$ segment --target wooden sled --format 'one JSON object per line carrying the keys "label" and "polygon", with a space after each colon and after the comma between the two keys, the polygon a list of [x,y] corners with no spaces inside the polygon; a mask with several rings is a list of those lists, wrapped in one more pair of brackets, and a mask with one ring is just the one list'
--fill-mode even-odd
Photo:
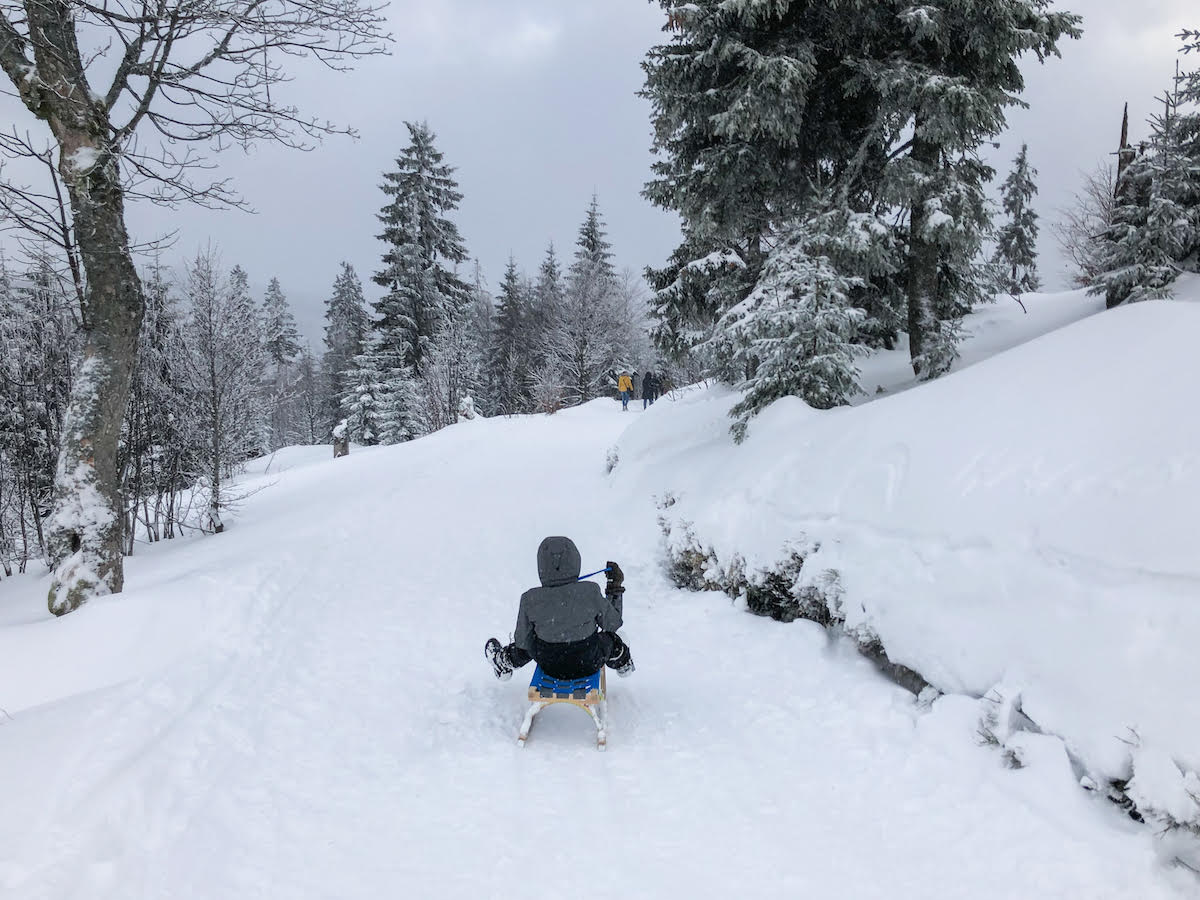
{"label": "wooden sled", "polygon": [[521,726],[518,738],[519,746],[524,746],[536,715],[547,706],[556,703],[567,703],[581,708],[590,715],[597,729],[597,749],[602,750],[606,749],[607,725],[606,682],[604,669],[590,676],[576,679],[556,679],[544,673],[538,665],[531,681],[528,691],[529,706]]}

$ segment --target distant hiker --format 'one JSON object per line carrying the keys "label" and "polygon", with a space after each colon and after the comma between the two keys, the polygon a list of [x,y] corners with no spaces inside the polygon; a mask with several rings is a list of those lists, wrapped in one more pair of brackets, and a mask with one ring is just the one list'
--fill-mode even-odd
{"label": "distant hiker", "polygon": [[628,404],[633,392],[633,382],[630,374],[626,371],[622,371],[618,380],[618,389],[620,396],[623,411],[628,411]]}
{"label": "distant hiker", "polygon": [[581,556],[575,545],[568,537],[545,537],[536,552],[540,585],[522,593],[513,642],[503,647],[495,637],[485,643],[485,653],[498,679],[508,680],[516,669],[535,659],[545,673],[555,678],[568,679],[588,677],[607,665],[621,676],[632,674],[634,666],[628,646],[616,632],[622,625],[623,573],[617,563],[609,561],[606,588],[603,594],[597,584],[580,580]]}
{"label": "distant hiker", "polygon": [[656,377],[652,371],[647,371],[642,378],[642,389],[643,409],[654,402],[656,396],[657,382]]}

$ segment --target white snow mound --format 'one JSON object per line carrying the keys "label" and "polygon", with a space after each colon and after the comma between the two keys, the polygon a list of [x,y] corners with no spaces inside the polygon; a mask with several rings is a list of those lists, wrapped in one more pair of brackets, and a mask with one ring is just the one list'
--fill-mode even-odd
{"label": "white snow mound", "polygon": [[[795,398],[780,400],[752,422],[744,445],[733,446],[726,413],[737,397],[720,387],[699,391],[642,419],[622,437],[615,479],[633,497],[672,494],[675,503],[660,513],[680,531],[685,524],[725,567],[740,556],[751,573],[777,564],[792,547],[820,546],[804,563],[808,582],[827,569],[839,572],[847,628],[880,637],[892,661],[912,667],[941,690],[982,696],[999,684],[1042,729],[1061,737],[1092,774],[1111,779],[1130,779],[1135,746],[1170,758],[1177,770],[1172,780],[1138,773],[1142,799],[1183,815],[1180,785],[1200,769],[1200,562],[1193,526],[1200,503],[1200,418],[1192,395],[1200,374],[1194,336],[1200,332],[1200,304],[1157,301],[1092,316],[926,385],[853,408],[817,413]],[[1153,798],[1154,786],[1168,784],[1171,795]]]}

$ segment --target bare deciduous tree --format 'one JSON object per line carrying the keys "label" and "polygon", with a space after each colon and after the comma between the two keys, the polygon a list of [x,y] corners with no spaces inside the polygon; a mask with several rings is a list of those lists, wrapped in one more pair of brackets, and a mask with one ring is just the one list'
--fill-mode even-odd
{"label": "bare deciduous tree", "polygon": [[58,152],[55,167],[67,195],[75,240],[86,281],[83,354],[74,383],[61,450],[49,549],[55,572],[48,603],[54,614],[69,612],[94,595],[119,591],[123,587],[122,519],[117,450],[145,301],[131,253],[124,211],[127,198],[239,206],[226,180],[208,179],[205,151],[266,140],[300,148],[313,138],[346,130],[305,115],[274,97],[271,88],[288,78],[282,64],[287,57],[310,57],[332,69],[342,69],[351,59],[384,51],[382,8],[364,0],[163,0],[0,0],[0,67],[28,111],[47,126]]}
{"label": "bare deciduous tree", "polygon": [[1060,220],[1051,226],[1059,248],[1076,269],[1072,279],[1075,285],[1081,287],[1091,286],[1102,268],[1098,256],[1101,238],[1111,224],[1115,205],[1115,171],[1112,163],[1102,163],[1090,172],[1083,173],[1083,182],[1067,207],[1059,210]]}

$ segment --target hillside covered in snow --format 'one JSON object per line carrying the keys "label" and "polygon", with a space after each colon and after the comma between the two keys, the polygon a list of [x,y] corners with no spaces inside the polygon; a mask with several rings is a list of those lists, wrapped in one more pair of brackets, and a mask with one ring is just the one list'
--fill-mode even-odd
{"label": "hillside covered in snow", "polygon": [[[1040,733],[1055,737],[1057,757],[1088,787],[1127,803],[1164,828],[1200,832],[1200,658],[1200,569],[1190,522],[1200,501],[1200,421],[1191,412],[1190,385],[1200,373],[1191,340],[1200,324],[1200,279],[1183,282],[1180,300],[1136,304],[1056,328],[1087,305],[1080,294],[1028,297],[1029,315],[991,308],[975,314],[976,341],[966,343],[961,370],[943,379],[854,408],[819,414],[794,399],[779,401],[754,423],[744,444],[736,449],[722,427],[736,398],[721,387],[692,392],[663,417],[648,417],[622,436],[618,482],[633,497],[656,493],[676,566],[690,560],[696,582],[740,596],[783,574],[797,615],[807,602],[867,647],[882,645],[890,661],[913,671],[939,691],[985,699],[983,726],[1019,764]],[[887,353],[868,362],[878,377],[904,385]],[[999,354],[1023,328],[1027,337],[1049,324],[1050,332]]]}
{"label": "hillside covered in snow", "polygon": [[[238,488],[249,495],[224,533],[141,546],[129,561],[127,589],[58,620],[46,614],[44,574],[0,581],[0,897],[28,900],[245,897],[312,898],[559,896],[597,891],[623,897],[1102,898],[1194,897],[1200,730],[1200,576],[1187,525],[1200,500],[1200,426],[1189,410],[1199,303],[1150,303],[1093,316],[1096,304],[1075,293],[977,312],[960,370],[932,384],[912,385],[900,351],[863,362],[864,403],[824,413],[784,399],[753,420],[744,444],[732,443],[728,390],[697,386],[626,414],[609,399],[553,415],[470,420],[405,445],[360,449],[336,461],[327,447],[289,449],[255,463]],[[625,629],[638,671],[610,682],[610,751],[596,753],[587,716],[563,707],[545,710],[526,749],[515,746],[529,668],[497,683],[482,656],[483,640],[511,632],[520,593],[536,581],[535,548],[548,533],[572,536],[589,571],[615,558],[626,571]],[[747,615],[746,590],[782,570],[791,582],[770,582],[777,602],[822,603],[830,626]],[[871,643],[932,687],[917,696],[886,678],[857,648]],[[707,591],[683,590],[675,582],[689,565]]]}

